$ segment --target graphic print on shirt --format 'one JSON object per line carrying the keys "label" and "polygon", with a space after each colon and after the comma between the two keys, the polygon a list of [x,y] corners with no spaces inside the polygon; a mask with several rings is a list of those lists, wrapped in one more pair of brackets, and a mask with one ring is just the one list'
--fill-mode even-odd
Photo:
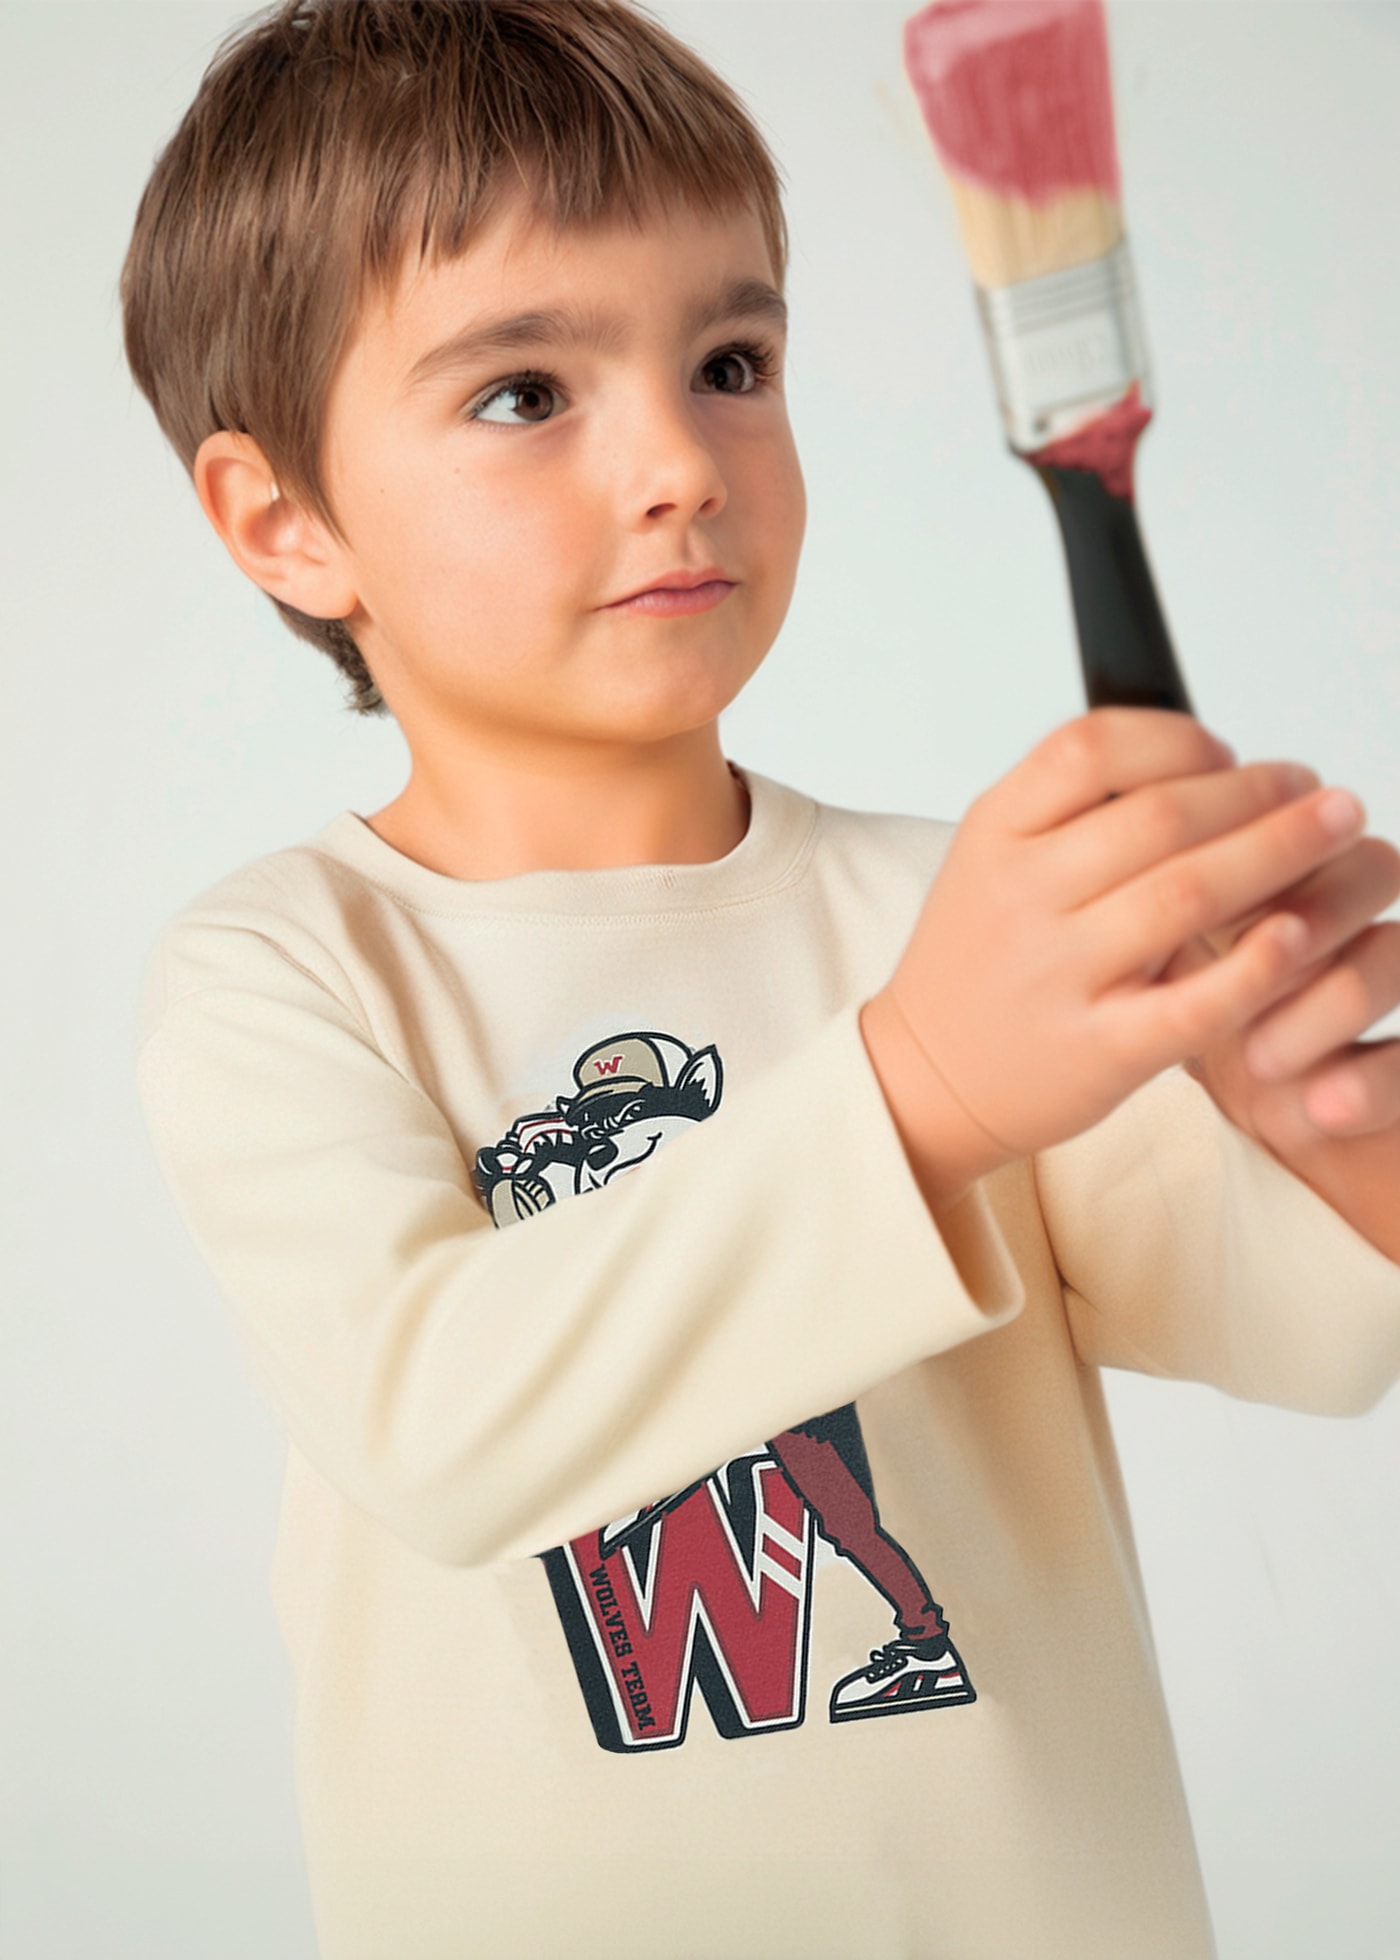
{"label": "graphic print on shirt", "polygon": [[[816,1535],[862,1574],[893,1614],[895,1635],[833,1684],[828,1701],[828,1720],[842,1722],[975,1701],[976,1695],[939,1607],[910,1555],[882,1527],[856,1408],[851,1403],[779,1434],[676,1492],[542,1556],[596,1740],[608,1751],[630,1753],[682,1745],[697,1688],[720,1735],[730,1738],[801,1726],[805,1716]],[[623,1033],[591,1048],[574,1063],[574,1087],[549,1109],[521,1116],[495,1145],[478,1150],[474,1178],[496,1227],[523,1221],[564,1198],[597,1189],[643,1165],[666,1141],[710,1117],[721,1101],[724,1068],[714,1045],[695,1050],[671,1035],[651,1031]]]}

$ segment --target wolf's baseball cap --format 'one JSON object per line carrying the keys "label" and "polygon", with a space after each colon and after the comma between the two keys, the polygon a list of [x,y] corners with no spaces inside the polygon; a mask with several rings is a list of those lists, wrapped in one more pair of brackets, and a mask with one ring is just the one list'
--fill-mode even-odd
{"label": "wolf's baseball cap", "polygon": [[690,1055],[682,1044],[669,1037],[630,1033],[592,1048],[575,1064],[574,1075],[579,1092],[574,1104],[597,1095],[673,1086]]}

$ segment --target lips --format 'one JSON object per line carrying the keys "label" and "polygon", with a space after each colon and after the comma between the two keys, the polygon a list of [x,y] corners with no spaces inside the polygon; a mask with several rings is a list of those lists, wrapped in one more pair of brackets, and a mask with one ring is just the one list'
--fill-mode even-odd
{"label": "lips", "polygon": [[708,611],[722,604],[735,589],[735,583],[723,580],[712,580],[692,586],[660,586],[646,589],[605,609],[621,615],[661,618],[676,618]]}
{"label": "lips", "polygon": [[666,573],[651,582],[624,595],[612,604],[624,604],[652,591],[690,591],[702,585],[720,584],[731,587],[735,582],[719,567],[708,567],[697,570],[680,569]]}

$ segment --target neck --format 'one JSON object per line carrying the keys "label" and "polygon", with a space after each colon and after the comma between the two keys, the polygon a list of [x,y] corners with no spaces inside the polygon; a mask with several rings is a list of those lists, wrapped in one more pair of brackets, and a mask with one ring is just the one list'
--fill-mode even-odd
{"label": "neck", "polygon": [[721,753],[717,724],[654,745],[581,753],[505,752],[487,745],[451,754],[415,755],[410,781],[400,796],[367,821],[381,839],[430,870],[469,881],[499,879],[537,870],[582,870],[645,864],[710,862],[725,856],[740,843],[748,824],[748,796]]}

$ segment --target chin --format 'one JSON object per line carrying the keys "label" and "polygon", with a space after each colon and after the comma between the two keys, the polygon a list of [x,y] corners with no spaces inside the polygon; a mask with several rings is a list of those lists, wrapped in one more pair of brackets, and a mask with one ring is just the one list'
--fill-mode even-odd
{"label": "chin", "polygon": [[661,663],[663,671],[659,678],[655,668],[636,679],[635,689],[621,690],[608,706],[615,720],[635,728],[638,739],[658,740],[691,732],[712,722],[732,705],[762,663],[762,655],[739,658],[688,661],[684,670]]}

